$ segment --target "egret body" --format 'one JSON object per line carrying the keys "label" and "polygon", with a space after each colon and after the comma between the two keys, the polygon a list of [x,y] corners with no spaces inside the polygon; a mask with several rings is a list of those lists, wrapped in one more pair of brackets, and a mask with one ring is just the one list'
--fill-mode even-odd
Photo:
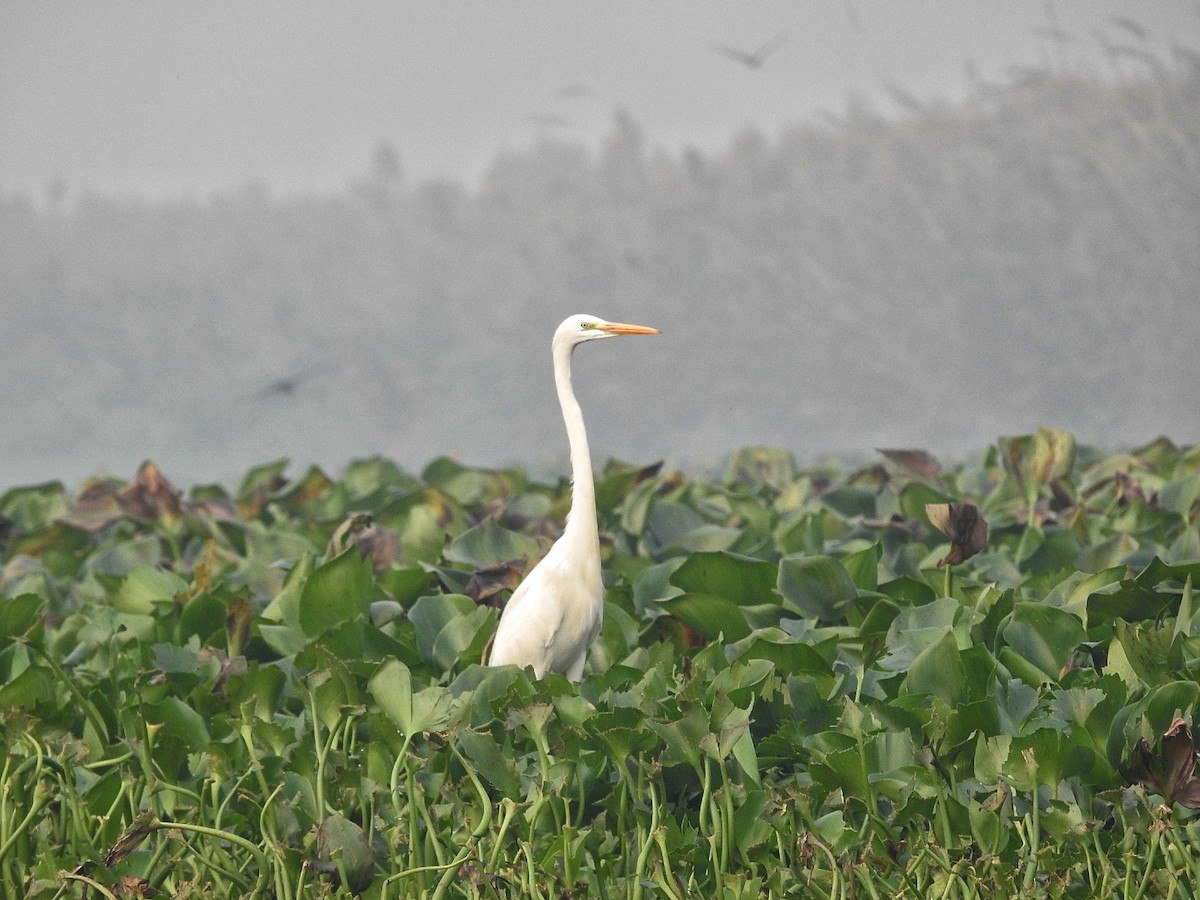
{"label": "egret body", "polygon": [[657,328],[609,322],[591,315],[573,315],[564,320],[553,334],[552,349],[556,389],[568,436],[572,477],[571,507],[562,536],[515,590],[503,610],[491,650],[489,665],[532,666],[538,678],[551,671],[563,674],[575,682],[581,679],[587,651],[598,633],[603,615],[603,594],[592,465],[582,413],[572,388],[571,361],[574,348],[583,342],[622,335],[657,334]]}

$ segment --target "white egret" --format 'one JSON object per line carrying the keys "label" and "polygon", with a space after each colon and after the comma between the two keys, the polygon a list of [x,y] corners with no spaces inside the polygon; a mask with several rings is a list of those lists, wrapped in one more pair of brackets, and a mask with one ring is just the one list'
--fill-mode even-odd
{"label": "white egret", "polygon": [[554,332],[552,347],[555,381],[569,442],[573,486],[571,504],[563,534],[517,588],[503,610],[490,653],[489,665],[532,666],[537,678],[548,672],[563,673],[573,682],[581,679],[587,651],[599,631],[603,614],[603,594],[593,472],[582,413],[571,386],[571,359],[574,348],[583,342],[622,335],[658,334],[657,328],[610,322],[592,315],[572,315],[563,321]]}

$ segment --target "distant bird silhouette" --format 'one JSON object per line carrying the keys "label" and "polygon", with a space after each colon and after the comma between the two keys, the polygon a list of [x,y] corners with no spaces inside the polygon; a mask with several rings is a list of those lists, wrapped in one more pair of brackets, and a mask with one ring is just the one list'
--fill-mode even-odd
{"label": "distant bird silhouette", "polygon": [[770,55],[776,51],[786,38],[786,32],[781,31],[753,52],[748,52],[744,50],[726,45],[718,45],[711,48],[716,52],[742,64],[753,70],[759,69]]}
{"label": "distant bird silhouette", "polygon": [[279,378],[254,393],[254,397],[258,399],[264,399],[275,396],[281,396],[288,397],[294,395],[304,383],[332,368],[331,364],[318,362],[310,365],[290,375]]}
{"label": "distant bird silhouette", "polygon": [[571,124],[569,118],[563,115],[553,113],[532,115],[529,118],[532,123],[543,128],[568,128]]}
{"label": "distant bird silhouette", "polygon": [[844,0],[843,5],[847,19],[853,30],[859,33],[865,33],[866,29],[859,15],[858,9],[851,0]]}
{"label": "distant bird silhouette", "polygon": [[593,91],[589,88],[583,85],[577,84],[570,84],[559,90],[556,95],[556,99],[563,100],[572,100],[586,98],[593,96]]}

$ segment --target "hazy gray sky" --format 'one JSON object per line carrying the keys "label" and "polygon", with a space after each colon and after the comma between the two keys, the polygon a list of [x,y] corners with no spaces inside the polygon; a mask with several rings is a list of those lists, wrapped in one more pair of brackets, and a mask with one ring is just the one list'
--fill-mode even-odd
{"label": "hazy gray sky", "polygon": [[[961,94],[968,59],[988,78],[1057,52],[1051,40],[1036,33],[1054,18],[1079,41],[1068,52],[1096,56],[1095,27],[1134,44],[1110,17],[1127,16],[1149,27],[1155,47],[1200,43],[1200,14],[1195,0],[1106,0],[971,2],[964,0],[777,0],[652,0],[461,2],[442,0],[299,2],[229,0],[130,2],[3,0],[0,10],[0,188],[37,192],[57,173],[71,185],[160,196],[193,193],[259,180],[281,191],[335,188],[365,170],[380,140],[397,146],[409,179],[476,177],[501,149],[522,147],[542,135],[590,141],[607,134],[615,107],[629,109],[655,146],[673,150],[688,144],[719,151],[739,131],[754,126],[770,133],[819,109],[841,110],[850,91],[873,97],[889,81],[921,96]],[[784,31],[785,40],[757,71],[713,52],[719,43],[752,50]]]}

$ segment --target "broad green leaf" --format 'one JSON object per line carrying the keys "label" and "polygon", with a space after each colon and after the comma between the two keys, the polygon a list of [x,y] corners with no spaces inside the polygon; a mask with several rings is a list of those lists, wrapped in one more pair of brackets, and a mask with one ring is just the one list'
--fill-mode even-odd
{"label": "broad green leaf", "polygon": [[1133,580],[1126,580],[1114,591],[1103,590],[1093,593],[1087,599],[1087,619],[1089,627],[1119,619],[1130,622],[1156,618],[1175,600],[1171,594],[1156,591]]}
{"label": "broad green leaf", "polygon": [[[656,553],[672,548],[683,548],[689,536],[712,527],[703,516],[691,507],[676,501],[659,498],[654,501],[646,518],[644,539],[651,552]],[[726,545],[731,544],[737,538],[735,534]]]}
{"label": "broad green leaf", "polygon": [[371,563],[363,559],[356,548],[350,548],[331,560],[316,568],[305,583],[299,598],[299,623],[305,634],[314,637],[344,621],[368,615],[372,584]]}
{"label": "broad green leaf", "polygon": [[1200,474],[1190,474],[1172,480],[1163,485],[1157,492],[1157,498],[1163,509],[1173,513],[1185,519],[1189,519],[1193,508],[1200,497]]}
{"label": "broad green leaf", "polygon": [[720,596],[739,606],[748,606],[779,602],[780,598],[775,589],[777,569],[772,563],[726,552],[693,552],[669,576],[670,583],[686,592]]}
{"label": "broad green leaf", "polygon": [[1114,642],[1119,642],[1130,667],[1134,673],[1152,687],[1162,683],[1169,678],[1168,658],[1174,630],[1169,626],[1159,626],[1118,622],[1115,628]]}
{"label": "broad green leaf", "polygon": [[467,596],[455,594],[443,594],[420,597],[409,611],[408,618],[416,629],[417,647],[423,658],[429,661],[435,661],[435,644],[443,629],[453,620],[472,614],[477,608],[475,603]]}
{"label": "broad green leaf", "polygon": [[904,684],[910,694],[931,694],[951,703],[956,703],[966,696],[966,674],[957,642],[952,631],[946,631],[940,639],[931,644],[918,654],[910,666]]}
{"label": "broad green leaf", "polygon": [[754,742],[750,729],[746,728],[740,734],[733,744],[731,750],[731,754],[741,767],[746,776],[756,785],[762,784]]}
{"label": "broad green leaf", "polygon": [[32,709],[41,704],[52,705],[56,699],[54,677],[46,667],[30,666],[0,686],[0,708],[17,707]]}
{"label": "broad green leaf", "polygon": [[16,597],[0,597],[0,649],[12,640],[21,638],[29,632],[37,622],[45,602],[35,594],[23,594]]}
{"label": "broad green leaf", "polygon": [[1068,432],[1059,429],[1040,427],[1035,434],[1001,438],[998,443],[1005,469],[1016,478],[1023,490],[1027,505],[1032,506],[1043,486],[1070,473],[1074,465],[1076,450],[1074,437]]}
{"label": "broad green leaf", "polygon": [[845,485],[827,491],[821,495],[821,502],[845,518],[863,517],[874,517],[876,513],[876,490],[854,485]]}
{"label": "broad green leaf", "polygon": [[505,528],[494,518],[488,518],[458,536],[445,548],[444,555],[447,560],[479,569],[519,559],[534,562],[542,556],[544,552],[540,544],[532,538]]}
{"label": "broad green leaf", "polygon": [[958,624],[964,608],[953,598],[942,598],[922,606],[902,609],[889,625],[885,645],[889,654],[878,663],[882,668],[892,671],[908,670],[918,656],[940,640]]}
{"label": "broad green leaf", "polygon": [[732,644],[729,648],[729,654],[736,654],[735,659],[743,661],[762,660],[771,662],[782,673],[810,672],[814,674],[832,674],[830,663],[810,644],[802,642],[778,628],[761,628],[755,630],[743,639]]}
{"label": "broad green leaf", "polygon": [[468,664],[481,662],[484,649],[495,629],[496,612],[488,607],[479,606],[462,615],[450,619],[436,636],[431,651],[433,660],[445,670],[451,669],[461,661]]}
{"label": "broad green leaf", "polygon": [[490,734],[465,730],[457,733],[456,737],[462,750],[475,766],[480,774],[506,797],[515,799],[521,797],[521,781],[511,758],[504,754],[501,747]]}
{"label": "broad green leaf", "polygon": [[121,582],[112,599],[113,607],[126,613],[147,614],[153,612],[155,603],[171,602],[176,595],[184,592],[188,586],[179,576],[152,566],[141,566],[131,571]]}
{"label": "broad green leaf", "polygon": [[794,458],[791,453],[781,449],[761,447],[748,447],[740,450],[731,457],[726,469],[725,479],[729,481],[737,481],[751,485],[767,487],[780,492],[797,479],[797,472]]}
{"label": "broad green leaf", "polygon": [[882,545],[876,542],[860,550],[855,551],[840,558],[841,563],[858,589],[864,591],[875,591],[878,586],[878,578],[879,564],[882,554]]}
{"label": "broad green leaf", "polygon": [[370,885],[374,877],[375,864],[369,841],[361,827],[340,815],[333,815],[324,819],[317,831],[316,840],[317,855],[313,863],[318,870],[329,874],[345,873],[346,888],[358,895]]}
{"label": "broad green leaf", "polygon": [[656,733],[664,743],[666,752],[662,755],[662,763],[666,766],[688,763],[698,772],[701,760],[701,745],[704,738],[710,735],[708,717],[701,706],[691,704],[679,718],[666,721],[651,719],[645,720],[646,726]]}
{"label": "broad green leaf", "polygon": [[687,593],[656,601],[656,605],[685,623],[707,640],[714,640],[723,635],[725,640],[731,642],[740,640],[750,634],[750,627],[742,610],[730,600],[720,596],[698,593]]}
{"label": "broad green leaf", "polygon": [[841,618],[845,610],[858,596],[857,588],[846,569],[836,560],[827,556],[787,556],[780,561],[777,588],[787,604],[804,614],[822,621],[833,622]]}
{"label": "broad green leaf", "polygon": [[175,697],[168,697],[158,703],[142,705],[148,721],[162,726],[162,733],[174,736],[182,740],[193,753],[203,751],[209,744],[209,733],[204,719],[194,709]]}
{"label": "broad green leaf", "polygon": [[1015,604],[1008,621],[1002,630],[1002,639],[1016,652],[1047,675],[1051,681],[1056,681],[1076,650],[1087,638],[1086,631],[1078,618],[1060,609],[1040,603],[1022,601]]}
{"label": "broad green leaf", "polygon": [[762,844],[774,833],[769,822],[765,818],[763,814],[770,800],[770,795],[765,791],[760,789],[748,791],[742,804],[734,813],[734,835],[739,851],[743,854]]}
{"label": "broad green leaf", "polygon": [[414,719],[412,683],[410,669],[398,660],[390,660],[381,666],[368,682],[368,689],[381,709],[396,725],[404,735],[411,736],[419,729]]}

